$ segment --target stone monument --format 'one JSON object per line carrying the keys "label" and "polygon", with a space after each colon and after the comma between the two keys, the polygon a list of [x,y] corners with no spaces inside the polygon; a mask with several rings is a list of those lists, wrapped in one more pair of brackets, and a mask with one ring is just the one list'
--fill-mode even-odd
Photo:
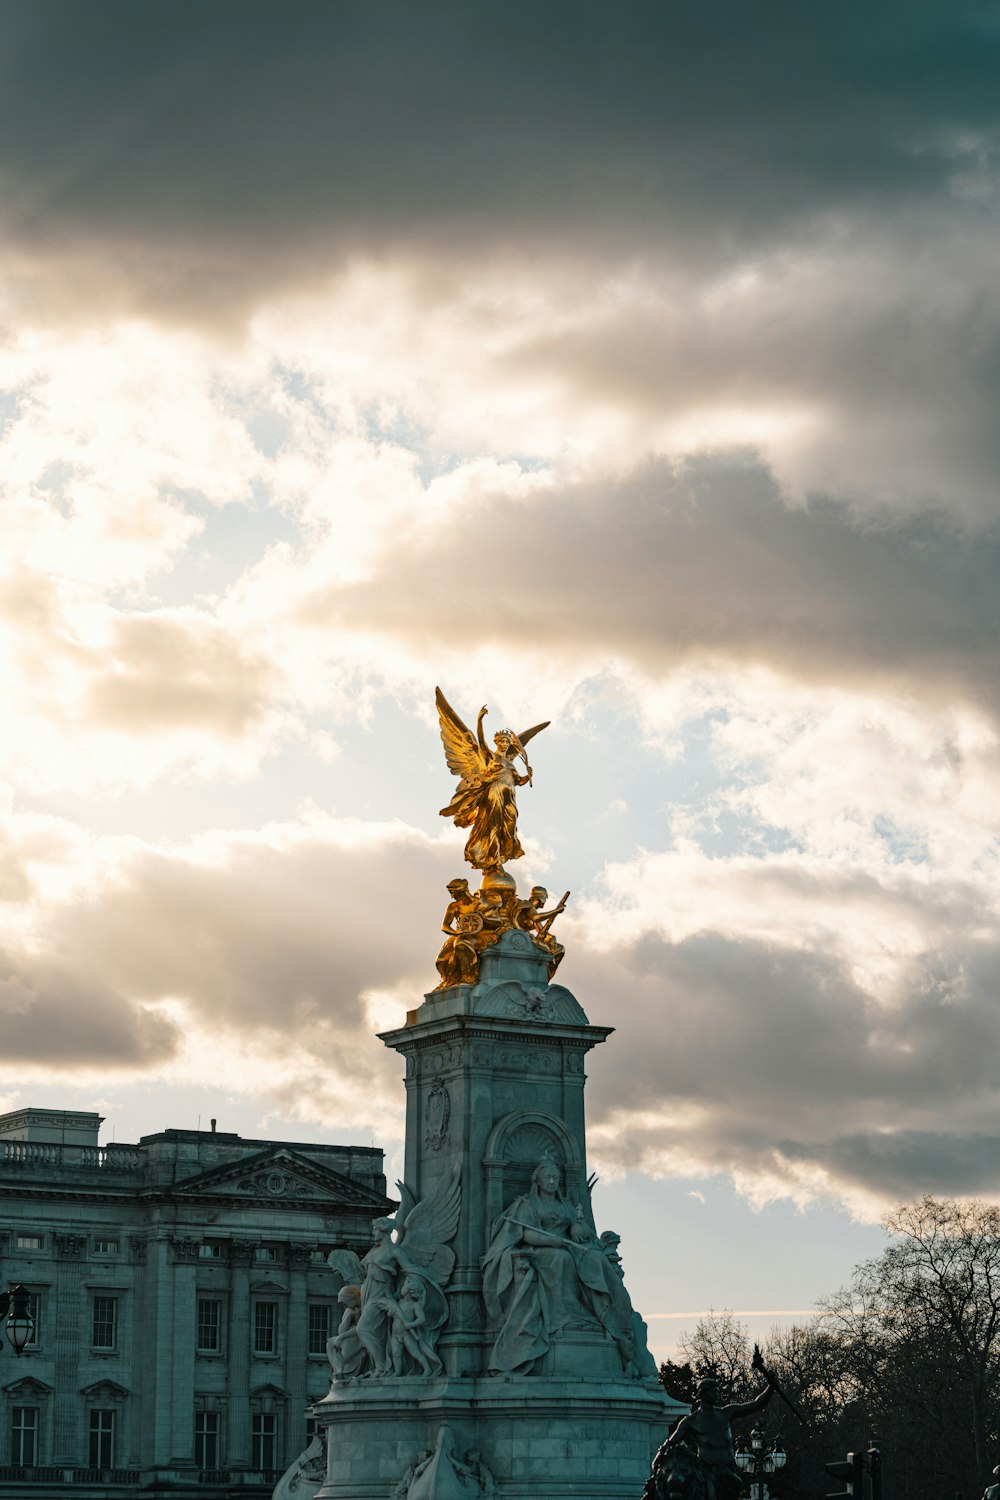
{"label": "stone monument", "polygon": [[649,1474],[651,1457],[684,1407],[665,1396],[646,1342],[646,1328],[626,1292],[616,1233],[595,1227],[585,1149],[585,1057],[613,1028],[591,1024],[572,991],[552,981],[564,951],[551,930],[569,895],[547,910],[548,892],[536,886],[523,900],[505,866],[523,853],[517,834],[516,790],[532,783],[525,747],[546,723],[521,733],[500,730],[490,750],[483,735],[484,707],[473,735],[438,691],[437,701],[447,765],[461,780],[443,814],[469,832],[464,856],[483,878],[475,893],[464,878],[451,881],[435,989],[381,1040],[405,1059],[406,1125],[404,1177],[395,1219],[375,1219],[369,1253],[332,1252],[330,1263],[343,1280],[341,1324],[329,1344],[332,1390],[314,1409],[326,1443],[326,1474],[316,1500],[460,1500],[577,1497],[636,1500]]}

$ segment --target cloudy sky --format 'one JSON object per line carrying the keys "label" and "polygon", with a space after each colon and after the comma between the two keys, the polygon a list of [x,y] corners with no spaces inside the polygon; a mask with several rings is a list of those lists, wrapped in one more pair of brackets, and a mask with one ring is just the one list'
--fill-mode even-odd
{"label": "cloudy sky", "polygon": [[[0,742],[0,1103],[100,1108],[118,1139],[210,1119],[253,1136],[377,1140],[397,1155],[402,1119],[398,1060],[372,1038],[431,987],[445,881],[461,872],[462,837],[436,815],[452,790],[433,722],[434,683],[471,717],[486,700],[493,725],[554,721],[534,747],[519,878],[573,891],[563,974],[594,1020],[619,1028],[590,1067],[590,1131],[600,1227],[618,1227],[636,1300],[649,1312],[806,1309],[882,1243],[874,1223],[884,1206],[922,1192],[1000,1196],[1000,762],[999,393],[1000,7],[988,3],[856,4],[431,0],[8,3],[0,7],[0,600],[4,726]],[[654,1323],[665,1349],[677,1319]]]}

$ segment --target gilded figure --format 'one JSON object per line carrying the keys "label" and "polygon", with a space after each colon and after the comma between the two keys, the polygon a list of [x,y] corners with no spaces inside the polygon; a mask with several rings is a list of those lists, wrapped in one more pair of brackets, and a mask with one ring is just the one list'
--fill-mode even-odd
{"label": "gilded figure", "polygon": [[[531,783],[533,774],[525,750],[527,743],[551,721],[542,722],[519,734],[503,728],[494,735],[494,750],[489,749],[482,729],[487,707],[480,709],[474,736],[437,688],[436,699],[447,768],[461,779],[452,799],[440,814],[453,819],[457,827],[470,830],[465,849],[465,860],[488,876],[505,877],[504,863],[524,855],[517,833],[516,789]],[[523,774],[515,766],[519,758],[525,764]]]}
{"label": "gilded figure", "polygon": [[568,890],[551,911],[545,912],[543,908],[548,899],[548,891],[539,884],[531,888],[528,900],[519,902],[514,926],[531,934],[536,943],[547,951],[551,959],[548,970],[548,979],[552,979],[566,950],[551,933],[552,924],[565,908],[569,898]]}
{"label": "gilded figure", "polygon": [[478,937],[483,929],[483,919],[479,912],[480,896],[470,891],[468,879],[458,878],[449,882],[447,888],[451,897],[442,922],[445,939],[435,963],[441,980],[435,989],[441,990],[460,984],[474,984],[478,978],[479,966]]}

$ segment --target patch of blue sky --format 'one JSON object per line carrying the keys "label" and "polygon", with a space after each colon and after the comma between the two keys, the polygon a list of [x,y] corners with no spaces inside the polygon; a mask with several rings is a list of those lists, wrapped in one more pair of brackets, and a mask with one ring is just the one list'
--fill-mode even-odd
{"label": "patch of blue sky", "polygon": [[71,501],[65,492],[67,486],[77,473],[76,465],[61,461],[53,461],[46,466],[35,482],[35,488],[44,494],[48,503],[52,505],[65,517],[70,516],[73,508]]}
{"label": "patch of blue sky", "polygon": [[598,1229],[613,1228],[622,1235],[621,1253],[633,1301],[650,1321],[650,1344],[666,1353],[683,1330],[693,1331],[695,1321],[663,1316],[725,1308],[745,1312],[759,1309],[764,1323],[751,1331],[757,1337],[775,1322],[806,1321],[804,1317],[776,1318],[774,1312],[804,1312],[848,1281],[854,1265],[880,1253],[887,1241],[881,1226],[856,1222],[845,1210],[823,1201],[801,1209],[785,1198],[756,1209],[725,1177],[654,1179],[633,1172],[618,1182],[599,1182],[592,1197]]}
{"label": "patch of blue sky", "polygon": [[886,815],[878,815],[873,821],[873,830],[878,838],[884,843],[892,862],[898,864],[917,864],[926,863],[930,856],[928,839],[925,834],[900,824]]}
{"label": "patch of blue sky", "polygon": [[26,393],[20,389],[13,388],[9,389],[0,389],[0,438],[5,434],[7,428],[19,417]]}
{"label": "patch of blue sky", "polygon": [[794,851],[804,853],[804,845],[784,829],[767,824],[758,819],[728,809],[709,806],[699,820],[695,831],[698,844],[706,855],[719,858],[739,854],[749,854],[762,857]]}
{"label": "patch of blue sky", "polygon": [[264,492],[257,486],[244,502],[219,507],[193,492],[175,492],[172,498],[202,520],[202,528],[171,566],[149,575],[142,597],[123,596],[120,602],[132,609],[149,610],[165,607],[187,605],[201,597],[221,594],[264,556],[269,547],[283,540],[297,547],[302,536],[294,517],[267,505]]}

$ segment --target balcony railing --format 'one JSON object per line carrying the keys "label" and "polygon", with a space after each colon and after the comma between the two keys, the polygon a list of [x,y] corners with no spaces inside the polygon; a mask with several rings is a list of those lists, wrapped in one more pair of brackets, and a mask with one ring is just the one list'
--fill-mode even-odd
{"label": "balcony railing", "polygon": [[102,1147],[80,1146],[14,1141],[0,1142],[0,1165],[18,1167],[97,1170],[103,1172],[134,1172],[142,1167],[144,1154],[138,1147],[127,1145],[109,1145]]}
{"label": "balcony railing", "polygon": [[98,1468],[79,1469],[44,1466],[9,1466],[0,1466],[0,1483],[37,1484],[55,1484],[78,1485],[84,1484],[121,1485],[137,1485],[140,1478],[140,1470],[129,1470]]}

